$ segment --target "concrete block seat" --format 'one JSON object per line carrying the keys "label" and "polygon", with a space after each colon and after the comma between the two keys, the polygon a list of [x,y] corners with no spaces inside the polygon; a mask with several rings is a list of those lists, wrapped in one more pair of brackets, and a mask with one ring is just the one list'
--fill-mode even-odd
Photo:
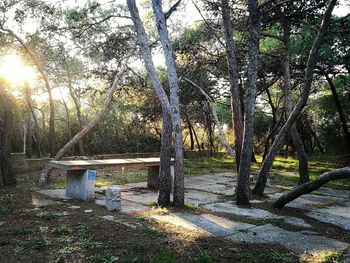
{"label": "concrete block seat", "polygon": [[[49,166],[55,168],[67,171],[67,182],[66,195],[73,198],[89,201],[94,200],[94,191],[96,176],[96,170],[104,168],[132,167],[133,168],[148,169],[148,187],[158,189],[159,183],[160,158],[133,158],[129,159],[115,159],[93,160],[74,160],[56,161],[54,160],[49,163]],[[172,160],[172,167],[175,160]]]}

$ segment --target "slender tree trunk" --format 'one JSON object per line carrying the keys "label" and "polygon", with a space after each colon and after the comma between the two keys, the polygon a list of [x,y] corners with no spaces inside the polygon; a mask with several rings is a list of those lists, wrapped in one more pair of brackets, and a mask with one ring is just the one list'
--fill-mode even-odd
{"label": "slender tree trunk", "polygon": [[[59,88],[61,96],[63,107],[64,105],[66,115],[67,127],[68,139],[71,140],[72,136],[71,124],[70,117],[70,112],[67,104],[63,97],[62,90]],[[69,152],[69,154],[74,155],[75,155],[74,148],[73,146]]]}
{"label": "slender tree trunk", "polygon": [[35,114],[32,98],[31,90],[27,81],[24,83],[25,91],[25,96],[28,107],[31,114],[31,116],[34,122],[36,134],[36,139],[37,143],[38,153],[40,157],[42,156],[43,148],[42,134],[37,118]]}
{"label": "slender tree trunk", "polygon": [[347,123],[346,115],[344,114],[342,106],[335,86],[332,80],[329,76],[328,74],[324,74],[329,85],[331,89],[332,94],[339,117],[341,124],[344,136],[348,151],[349,154],[350,152],[350,136],[349,129]]}
{"label": "slender tree trunk", "polygon": [[254,194],[259,195],[263,195],[266,184],[268,173],[275,157],[290,129],[307,103],[311,87],[312,81],[313,73],[318,57],[318,53],[329,25],[332,12],[334,7],[336,3],[336,0],[330,0],[325,13],[322,23],[312,47],[310,51],[308,59],[304,76],[303,87],[302,93],[298,102],[287,120],[276,137],[274,142],[270,149],[270,150],[264,161],[260,171],[258,180],[253,191]]}
{"label": "slender tree trunk", "polygon": [[190,148],[192,152],[194,149],[194,144],[193,129],[191,122],[187,113],[186,111],[184,114],[188,130],[189,130],[190,140]]}
{"label": "slender tree trunk", "polygon": [[177,207],[184,207],[184,179],[183,156],[182,134],[180,110],[179,99],[179,83],[176,70],[176,66],[172,49],[172,46],[168,34],[164,12],[162,10],[162,0],[152,0],[153,11],[155,15],[156,22],[157,28],[165,57],[166,64],[167,68],[168,79],[170,90],[170,101],[172,117],[172,122],[174,138],[175,158],[175,168],[174,191],[174,205]]}
{"label": "slender tree trunk", "polygon": [[[284,72],[284,101],[286,117],[288,118],[292,111],[292,95],[291,86],[290,63],[290,25],[288,21],[283,21],[283,32],[284,54],[284,59],[283,64]],[[300,137],[295,122],[290,129],[290,135],[297,152],[299,163],[299,177],[298,186],[309,181],[308,161],[304,147]]]}
{"label": "slender tree trunk", "polygon": [[197,146],[200,156],[202,156],[202,151],[201,146],[199,142],[197,134],[193,126],[192,125],[193,133]]}
{"label": "slender tree trunk", "polygon": [[307,125],[313,138],[314,138],[316,144],[319,150],[320,154],[324,155],[325,153],[325,152],[322,146],[317,137],[315,132],[312,128],[310,123],[309,122],[307,118],[306,119]]}
{"label": "slender tree trunk", "polygon": [[230,86],[231,102],[232,120],[234,135],[235,152],[236,156],[237,172],[239,171],[240,162],[242,146],[243,136],[243,121],[241,101],[240,99],[241,97],[237,69],[237,65],[235,45],[233,34],[232,22],[230,12],[230,8],[227,0],[221,0],[222,15],[225,34],[225,38],[227,58]]}
{"label": "slender tree trunk", "polygon": [[[137,37],[140,47],[141,54],[147,71],[151,80],[152,85],[160,101],[163,116],[168,115],[172,116],[172,109],[168,98],[157,74],[152,58],[152,56],[146,33],[137,8],[135,0],[127,0],[128,8],[134,24]],[[168,167],[170,167],[170,160],[166,154],[166,149],[162,148],[165,155],[161,155],[161,171],[160,175],[162,181],[160,185],[160,199],[166,203],[170,198],[170,193],[168,197],[168,190],[167,186],[171,183],[169,182],[164,182],[168,176]],[[177,181],[178,173],[178,164],[175,164],[175,169],[174,188],[178,189]],[[168,131],[168,125],[166,122],[165,128],[162,132]],[[162,136],[162,142],[164,137]],[[164,185],[165,189],[162,188]],[[172,128],[174,131],[174,126]],[[168,120],[167,118],[164,119]],[[173,119],[172,122],[173,125]],[[182,144],[182,138],[181,141]]]}
{"label": "slender tree trunk", "polygon": [[2,180],[5,187],[11,187],[16,185],[16,179],[14,173],[13,175],[11,160],[11,144],[13,133],[13,126],[14,118],[10,100],[10,97],[5,89],[0,82],[0,98],[3,109],[3,123],[0,127],[0,173],[2,176]]}
{"label": "slender tree trunk", "polygon": [[236,195],[237,199],[236,200],[237,205],[248,205],[250,197],[250,186],[249,188],[250,174],[251,160],[253,148],[254,122],[255,101],[256,95],[256,89],[258,69],[259,43],[260,37],[259,33],[260,29],[260,18],[258,0],[248,0],[249,24],[249,29],[250,35],[248,49],[249,47],[248,58],[248,84],[245,105],[245,111],[244,130],[243,141],[240,164],[240,168],[238,176],[238,181]]}
{"label": "slender tree trunk", "polygon": [[167,112],[163,112],[163,124],[161,142],[161,165],[159,182],[158,201],[159,206],[167,206],[170,204],[171,184],[171,167],[170,163],[171,159],[171,155],[172,133],[172,124],[171,115]]}
{"label": "slender tree trunk", "polygon": [[[92,131],[92,130],[100,120],[108,109],[113,97],[113,95],[117,88],[119,87],[120,81],[125,71],[126,66],[124,65],[121,69],[117,74],[111,86],[103,103],[93,119],[78,133],[66,144],[60,149],[54,157],[53,160],[58,160],[62,158],[70,149],[84,137]],[[49,167],[45,167],[41,172],[38,178],[38,185],[42,185],[48,183],[48,178],[53,168]]]}
{"label": "slender tree trunk", "polygon": [[274,208],[276,208],[280,209],[290,202],[296,199],[302,195],[310,193],[318,189],[322,186],[328,182],[332,180],[336,180],[341,179],[350,178],[350,167],[346,167],[342,168],[331,171],[324,173],[320,176],[314,181],[303,184],[294,189],[290,192],[280,197],[273,205]]}

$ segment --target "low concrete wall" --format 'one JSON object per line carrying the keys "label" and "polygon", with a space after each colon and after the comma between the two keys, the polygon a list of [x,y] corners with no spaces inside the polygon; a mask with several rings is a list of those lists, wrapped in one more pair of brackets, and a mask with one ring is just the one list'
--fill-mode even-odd
{"label": "low concrete wall", "polygon": [[[52,159],[50,158],[45,158],[27,159],[25,153],[11,153],[12,165],[15,173],[22,173],[38,171],[44,168]],[[141,158],[160,157],[160,152],[155,152],[153,153],[133,153],[113,154],[109,154],[97,155],[90,157],[82,156],[78,156],[64,157],[63,160],[70,160],[93,159],[113,159],[136,158]],[[184,158],[191,158],[203,156],[210,156],[210,151],[206,150],[202,150],[201,152],[195,151],[184,151]],[[216,153],[213,155],[222,155],[222,153]]]}

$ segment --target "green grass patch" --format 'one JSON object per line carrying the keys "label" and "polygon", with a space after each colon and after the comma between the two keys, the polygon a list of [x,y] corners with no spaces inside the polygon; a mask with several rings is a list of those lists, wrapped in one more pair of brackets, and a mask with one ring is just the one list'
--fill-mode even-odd
{"label": "green grass patch", "polygon": [[36,232],[38,230],[34,228],[30,228],[24,227],[22,228],[15,228],[8,231],[8,234],[14,236],[20,236],[32,234]]}
{"label": "green grass patch", "polygon": [[155,238],[163,236],[162,231],[161,233],[158,229],[150,227],[147,227],[143,229],[143,231],[146,235],[152,237],[150,238]]}

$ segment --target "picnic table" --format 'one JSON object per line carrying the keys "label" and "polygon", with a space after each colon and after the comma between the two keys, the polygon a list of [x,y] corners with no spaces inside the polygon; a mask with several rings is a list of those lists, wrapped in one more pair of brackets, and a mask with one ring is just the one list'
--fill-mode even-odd
{"label": "picnic table", "polygon": [[67,182],[66,195],[69,197],[90,201],[94,199],[94,191],[96,176],[96,170],[104,168],[119,168],[121,167],[130,168],[148,169],[148,178],[147,185],[151,188],[158,189],[159,185],[160,158],[132,158],[128,159],[114,159],[92,160],[71,160],[53,161],[49,162],[49,166],[55,168],[67,171]]}

